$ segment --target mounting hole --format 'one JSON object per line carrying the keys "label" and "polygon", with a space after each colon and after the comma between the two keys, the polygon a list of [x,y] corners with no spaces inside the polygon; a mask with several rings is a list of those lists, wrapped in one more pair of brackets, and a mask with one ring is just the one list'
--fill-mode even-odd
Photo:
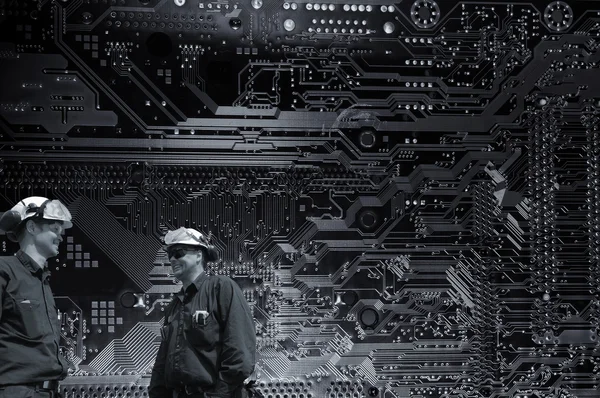
{"label": "mounting hole", "polygon": [[548,4],[543,14],[543,19],[547,26],[552,30],[557,31],[561,31],[569,28],[572,23],[574,18],[572,9],[568,4],[562,1],[554,1]]}
{"label": "mounting hole", "polygon": [[232,30],[239,30],[242,26],[242,20],[239,18],[232,18],[229,20],[229,24]]}
{"label": "mounting hole", "polygon": [[378,323],[379,319],[379,315],[377,311],[372,308],[366,308],[361,311],[360,316],[360,320],[362,324],[366,327],[372,328],[374,326]]}
{"label": "mounting hole", "polygon": [[93,21],[93,15],[89,12],[83,12],[81,16],[81,22],[87,25],[91,24]]}
{"label": "mounting hole", "polygon": [[420,19],[427,20],[429,20],[432,16],[432,11],[430,8],[426,7],[420,7],[417,13]]}
{"label": "mounting hole", "polygon": [[360,214],[359,218],[359,222],[362,228],[371,229],[375,227],[376,226],[378,221],[378,217],[376,213],[374,211],[370,210],[365,210]]}
{"label": "mounting hole", "polygon": [[438,5],[435,1],[431,0],[416,0],[413,4],[410,12],[411,18],[414,24],[419,27],[428,29],[436,25],[440,18],[440,9]]}
{"label": "mounting hole", "polygon": [[358,301],[358,295],[356,292],[352,291],[345,291],[341,297],[342,301],[347,305],[352,306]]}
{"label": "mounting hole", "polygon": [[120,298],[120,302],[123,308],[133,308],[136,303],[137,303],[137,299],[132,292],[127,292],[123,294],[122,294]]}
{"label": "mounting hole", "polygon": [[552,11],[552,12],[550,15],[551,20],[555,23],[562,23],[562,22],[564,19],[565,15],[562,10],[556,9]]}
{"label": "mounting hole", "polygon": [[374,146],[376,142],[376,137],[373,131],[369,130],[365,131],[363,131],[360,135],[359,140],[361,145],[365,148],[370,148]]}

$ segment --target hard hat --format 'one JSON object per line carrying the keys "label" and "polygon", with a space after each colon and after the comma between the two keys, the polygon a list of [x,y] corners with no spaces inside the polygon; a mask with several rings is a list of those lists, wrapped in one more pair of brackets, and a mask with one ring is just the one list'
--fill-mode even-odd
{"label": "hard hat", "polygon": [[218,260],[218,253],[215,247],[209,243],[208,238],[201,232],[191,228],[180,227],[179,229],[172,231],[168,231],[164,239],[165,244],[168,246],[179,244],[183,245],[198,246],[204,248],[207,255],[207,261],[214,261]]}
{"label": "hard hat", "polygon": [[2,214],[0,218],[0,232],[5,233],[10,241],[17,241],[17,232],[20,225],[27,219],[40,219],[62,221],[64,230],[72,227],[72,217],[68,209],[58,200],[51,200],[44,197],[32,196],[19,201],[12,209]]}

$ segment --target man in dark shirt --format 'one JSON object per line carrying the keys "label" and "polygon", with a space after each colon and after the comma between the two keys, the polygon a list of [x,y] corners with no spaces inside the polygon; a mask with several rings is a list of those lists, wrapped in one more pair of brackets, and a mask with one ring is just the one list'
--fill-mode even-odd
{"label": "man in dark shirt", "polygon": [[6,234],[9,239],[19,243],[20,249],[15,256],[0,257],[0,398],[53,398],[58,396],[58,381],[66,377],[68,370],[68,363],[59,353],[60,328],[55,303],[48,280],[50,273],[47,266],[47,259],[58,254],[59,245],[63,238],[64,230],[72,226],[70,212],[60,201],[39,197],[28,197],[0,216],[0,231]]}
{"label": "man in dark shirt", "polygon": [[182,228],[174,231],[169,231],[165,237],[166,249],[175,277],[183,283],[182,289],[174,298],[166,310],[161,343],[154,366],[149,391],[150,398],[237,398],[242,396],[243,382],[253,371],[255,363],[255,349],[256,343],[255,328],[250,309],[241,290],[235,282],[226,276],[208,276],[204,270],[207,261],[217,261],[218,252],[198,230]]}

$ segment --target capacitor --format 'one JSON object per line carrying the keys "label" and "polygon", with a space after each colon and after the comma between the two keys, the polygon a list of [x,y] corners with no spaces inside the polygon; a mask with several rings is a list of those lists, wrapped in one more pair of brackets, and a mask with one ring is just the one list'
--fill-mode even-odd
{"label": "capacitor", "polygon": [[384,32],[387,34],[392,34],[395,29],[395,27],[393,23],[391,22],[386,22],[383,27]]}
{"label": "capacitor", "polygon": [[295,28],[295,21],[291,19],[286,19],[283,24],[285,30],[289,32],[294,30]]}

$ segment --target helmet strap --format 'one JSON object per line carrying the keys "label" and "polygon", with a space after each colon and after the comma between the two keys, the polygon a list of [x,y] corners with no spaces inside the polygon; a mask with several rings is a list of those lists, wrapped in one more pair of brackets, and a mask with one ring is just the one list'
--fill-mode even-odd
{"label": "helmet strap", "polygon": [[[45,201],[39,206],[31,206],[31,204],[25,207],[27,207],[26,213],[35,212],[35,215],[31,218],[43,218],[44,213],[46,206],[52,201],[49,199]],[[23,204],[25,205],[24,201]]]}

